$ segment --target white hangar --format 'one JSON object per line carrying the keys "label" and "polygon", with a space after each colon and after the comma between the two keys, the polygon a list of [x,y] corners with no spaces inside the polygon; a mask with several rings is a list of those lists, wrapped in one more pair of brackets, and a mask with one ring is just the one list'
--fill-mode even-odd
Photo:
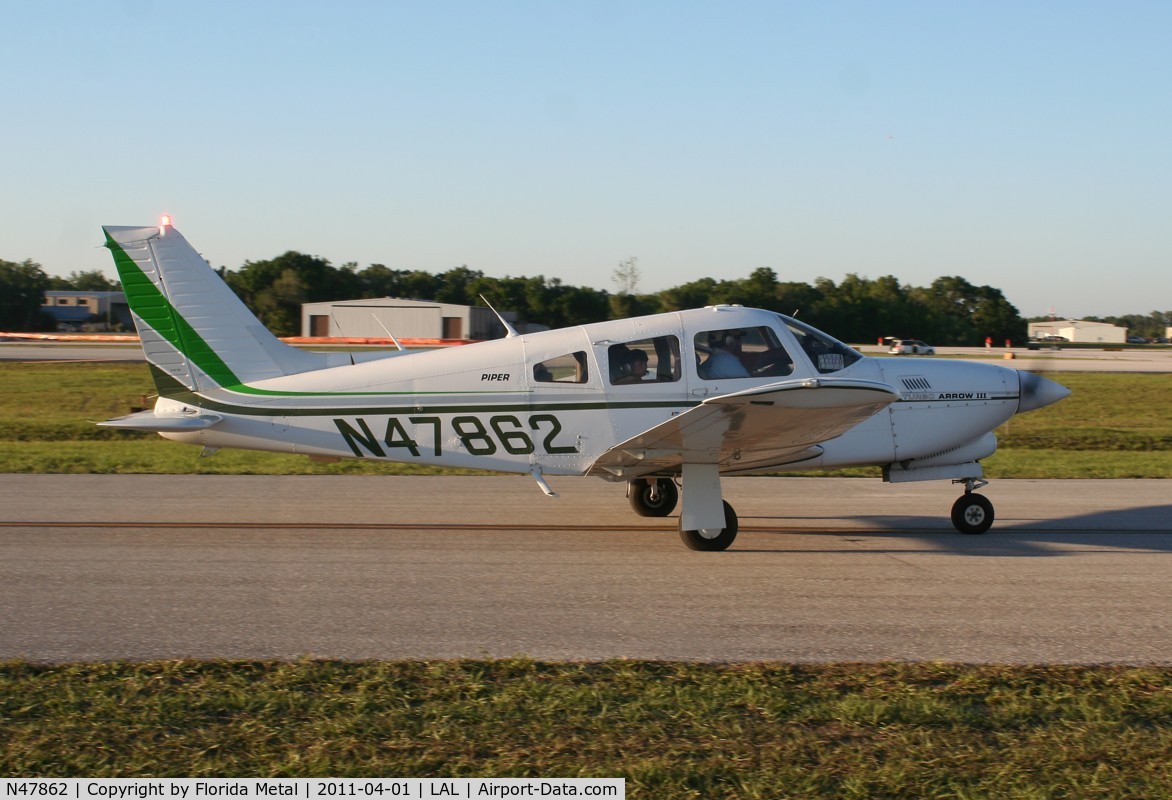
{"label": "white hangar", "polygon": [[1122,344],[1126,342],[1128,329],[1107,323],[1078,320],[1057,320],[1045,322],[1028,322],[1028,334],[1031,339],[1040,339],[1046,336],[1059,336],[1071,342],[1088,343]]}
{"label": "white hangar", "polygon": [[[346,337],[386,339],[391,335],[398,339],[484,340],[503,337],[507,332],[490,308],[394,298],[373,298],[369,299],[302,304],[301,335],[316,337]],[[502,312],[503,316],[511,323],[515,321],[515,312]]]}

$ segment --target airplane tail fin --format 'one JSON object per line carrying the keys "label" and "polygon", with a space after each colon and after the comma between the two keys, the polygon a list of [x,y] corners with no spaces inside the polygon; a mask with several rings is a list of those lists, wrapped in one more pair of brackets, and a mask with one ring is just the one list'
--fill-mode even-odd
{"label": "airplane tail fin", "polygon": [[157,227],[104,226],[107,247],[111,250],[145,354],[161,397],[179,397],[215,387],[233,387],[259,380],[332,366],[324,354],[304,352],[285,344],[272,335],[176,229],[167,223]]}

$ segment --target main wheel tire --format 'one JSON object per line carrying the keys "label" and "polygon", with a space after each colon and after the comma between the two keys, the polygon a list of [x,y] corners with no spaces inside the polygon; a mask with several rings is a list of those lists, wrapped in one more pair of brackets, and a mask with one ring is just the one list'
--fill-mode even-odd
{"label": "main wheel tire", "polygon": [[952,508],[951,517],[955,528],[960,532],[966,534],[983,534],[990,528],[994,520],[994,511],[993,504],[985,496],[973,493],[966,493],[955,502]]}
{"label": "main wheel tire", "polygon": [[638,515],[646,517],[663,517],[669,515],[675,508],[678,502],[679,491],[673,480],[665,478],[656,479],[657,498],[652,499],[652,485],[646,480],[636,480],[630,482],[628,499],[632,508]]}
{"label": "main wheel tire", "polygon": [[722,551],[728,548],[736,538],[738,531],[738,518],[732,507],[727,501],[723,501],[723,505],[725,517],[725,527],[720,529],[684,530],[681,525],[679,532],[682,541],[689,549],[697,551]]}

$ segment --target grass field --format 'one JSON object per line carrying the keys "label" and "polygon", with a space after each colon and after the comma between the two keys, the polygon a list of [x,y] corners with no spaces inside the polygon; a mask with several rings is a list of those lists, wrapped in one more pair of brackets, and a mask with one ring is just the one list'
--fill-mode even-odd
{"label": "grass field", "polygon": [[[926,664],[812,665],[761,664],[717,665],[616,661],[597,664],[549,664],[515,660],[349,663],[310,661],[295,663],[189,662],[51,665],[0,662],[0,776],[142,776],[625,777],[629,798],[957,798],[1172,798],[1172,669],[1131,667],[1021,667]],[[220,473],[419,473],[411,466],[349,461],[324,466],[299,457],[228,451],[200,460],[197,449],[91,424],[147,404],[152,387],[145,365],[0,364],[0,472]],[[1054,373],[1075,394],[1060,404],[1016,418],[998,432],[1003,448],[985,464],[991,477],[1172,477],[1172,375]]]}
{"label": "grass field", "polygon": [[547,664],[517,659],[490,661],[347,663],[225,663],[175,662],[60,666],[0,665],[0,775],[145,776],[624,777],[630,798],[872,798],[1172,798],[1172,672],[1144,668],[984,667],[933,664],[804,666],[757,664],[715,666],[619,661],[590,664]]}
{"label": "grass field", "polygon": [[[49,362],[33,364],[0,363],[0,471],[49,473],[270,474],[434,474],[440,470],[410,465],[349,460],[325,465],[298,456],[223,450],[210,459],[200,459],[198,449],[169,442],[153,435],[100,428],[92,423],[148,405],[154,388],[144,364],[66,364]],[[1073,396],[1053,406],[1014,418],[998,432],[1000,451],[985,462],[987,475],[996,478],[1172,478],[1172,375],[1072,372],[1049,375],[1073,390]],[[828,474],[878,476],[878,468]]]}

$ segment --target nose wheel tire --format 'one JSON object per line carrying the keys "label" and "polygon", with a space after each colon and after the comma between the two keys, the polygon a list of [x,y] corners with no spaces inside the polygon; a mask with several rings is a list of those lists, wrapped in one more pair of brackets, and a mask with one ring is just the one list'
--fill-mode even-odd
{"label": "nose wheel tire", "polygon": [[726,501],[722,501],[725,515],[725,528],[719,529],[683,530],[682,524],[679,533],[682,541],[689,549],[697,551],[722,551],[728,548],[734,541],[738,532],[738,518],[730,504]]}
{"label": "nose wheel tire", "polygon": [[629,483],[628,497],[631,506],[638,515],[646,517],[663,517],[669,515],[675,508],[678,502],[679,491],[673,480],[665,478],[655,479],[654,486],[646,480],[634,480]]}
{"label": "nose wheel tire", "polygon": [[985,496],[974,493],[967,493],[956,500],[952,508],[951,518],[955,528],[960,532],[966,534],[983,534],[990,528],[994,520],[994,511],[993,504]]}

